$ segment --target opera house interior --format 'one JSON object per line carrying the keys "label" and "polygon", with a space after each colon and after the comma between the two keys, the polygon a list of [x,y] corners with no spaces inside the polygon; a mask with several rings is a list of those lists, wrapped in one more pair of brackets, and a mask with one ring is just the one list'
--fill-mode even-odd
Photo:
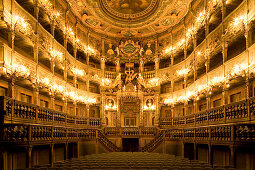
{"label": "opera house interior", "polygon": [[185,170],[233,169],[251,170],[255,168],[255,0],[0,0],[0,169],[6,170],[21,169],[165,169]]}

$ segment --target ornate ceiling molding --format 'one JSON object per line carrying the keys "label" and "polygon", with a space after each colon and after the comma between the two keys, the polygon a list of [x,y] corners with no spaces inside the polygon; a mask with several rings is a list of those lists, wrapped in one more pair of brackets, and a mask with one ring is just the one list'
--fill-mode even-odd
{"label": "ornate ceiling molding", "polygon": [[188,6],[192,0],[138,0],[127,3],[122,4],[124,7],[129,4],[141,2],[142,3],[147,2],[148,4],[143,6],[140,10],[139,6],[131,9],[126,10],[119,6],[116,9],[113,4],[121,0],[68,0],[73,10],[80,14],[79,18],[81,18],[84,24],[91,28],[95,31],[102,34],[112,37],[118,38],[127,37],[146,37],[154,35],[165,31],[171,27],[175,25],[184,17],[188,10]]}

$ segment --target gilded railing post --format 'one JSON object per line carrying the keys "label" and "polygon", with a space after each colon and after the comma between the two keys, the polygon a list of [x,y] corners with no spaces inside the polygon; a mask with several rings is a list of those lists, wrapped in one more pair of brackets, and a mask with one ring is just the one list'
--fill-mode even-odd
{"label": "gilded railing post", "polygon": [[211,137],[212,135],[211,134],[212,130],[211,132],[211,127],[208,128],[209,134],[209,141],[211,141]]}
{"label": "gilded railing post", "polygon": [[51,130],[51,140],[55,139],[53,138],[54,136],[54,127],[52,125]]}
{"label": "gilded railing post", "polygon": [[251,103],[250,100],[252,100],[248,98],[246,101],[247,109],[248,117],[250,121],[252,117],[251,112],[251,108],[250,110],[251,106],[250,108]]}
{"label": "gilded railing post", "polygon": [[194,113],[194,126],[196,126],[196,113]]}
{"label": "gilded railing post", "polygon": [[98,139],[98,132],[99,130],[97,128],[96,133],[96,139]]}
{"label": "gilded railing post", "polygon": [[234,142],[235,138],[235,126],[233,124],[231,127],[231,141]]}
{"label": "gilded railing post", "polygon": [[28,125],[28,141],[31,141],[32,139],[32,126],[30,125]]}

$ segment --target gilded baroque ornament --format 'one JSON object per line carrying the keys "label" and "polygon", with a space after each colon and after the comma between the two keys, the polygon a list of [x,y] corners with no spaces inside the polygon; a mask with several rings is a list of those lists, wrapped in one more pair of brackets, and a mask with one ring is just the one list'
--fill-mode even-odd
{"label": "gilded baroque ornament", "polygon": [[122,53],[127,56],[129,57],[133,56],[139,51],[140,47],[140,46],[137,41],[135,44],[134,41],[130,40],[129,40],[124,43],[123,41],[119,47]]}
{"label": "gilded baroque ornament", "polygon": [[106,35],[114,37],[130,37],[130,35],[133,37],[142,37],[151,36],[158,33],[163,32],[179,22],[185,15],[188,9],[188,5],[190,4],[191,0],[78,0],[76,1],[72,0],[68,0],[73,10],[76,11],[77,16],[82,19],[85,25],[92,28],[96,32]]}
{"label": "gilded baroque ornament", "polygon": [[108,12],[108,14],[114,16],[112,17],[117,17],[123,19],[136,19],[144,16],[151,12],[156,6],[158,0],[100,0],[101,5],[102,3],[102,8],[105,8],[106,12]]}

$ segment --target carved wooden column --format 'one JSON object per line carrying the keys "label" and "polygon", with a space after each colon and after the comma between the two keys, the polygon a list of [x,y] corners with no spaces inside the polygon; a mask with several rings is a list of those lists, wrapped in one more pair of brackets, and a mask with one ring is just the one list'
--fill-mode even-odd
{"label": "carved wooden column", "polygon": [[230,165],[233,167],[237,166],[236,165],[236,157],[235,159],[236,155],[236,147],[232,145],[229,146],[230,152]]}
{"label": "carved wooden column", "polygon": [[116,125],[117,127],[121,127],[121,119],[120,106],[119,108],[120,104],[119,101],[120,103],[120,99],[118,95],[117,97],[117,108],[116,121]]}
{"label": "carved wooden column", "polygon": [[102,77],[105,77],[105,66],[106,68],[105,63],[106,60],[105,55],[105,42],[103,39],[102,41],[101,44],[102,42],[101,55],[102,53],[100,63],[101,67]]}
{"label": "carved wooden column", "polygon": [[39,10],[38,1],[38,0],[34,0],[34,16],[36,19],[38,23]]}
{"label": "carved wooden column", "polygon": [[117,60],[116,60],[115,64],[116,62],[116,71],[117,77],[119,75],[121,68],[120,67],[120,63],[119,59]]}
{"label": "carved wooden column", "polygon": [[245,30],[246,45],[246,49],[247,51],[250,46],[251,44],[252,46],[252,35],[253,37],[252,32],[252,28],[251,30],[252,26],[252,23],[248,23]]}
{"label": "carved wooden column", "polygon": [[213,150],[212,149],[212,145],[210,144],[208,144],[208,162],[211,166],[213,162],[212,157]]}
{"label": "carved wooden column", "polygon": [[156,94],[155,97],[155,103],[156,107],[155,114],[155,120],[154,125],[157,126],[159,125],[159,113],[160,115],[159,110],[159,94]]}
{"label": "carved wooden column", "polygon": [[32,146],[30,145],[26,148],[27,150],[27,156],[26,161],[27,159],[27,163],[26,167],[28,168],[32,168]]}
{"label": "carved wooden column", "polygon": [[193,103],[194,107],[193,105],[194,113],[196,113],[198,112],[198,103],[197,98],[195,98],[193,99]]}
{"label": "carved wooden column", "polygon": [[172,103],[171,107],[171,111],[172,117],[171,115],[172,121],[171,119],[171,124],[173,127],[173,122],[175,114],[174,116],[174,105]]}
{"label": "carved wooden column", "polygon": [[36,84],[34,87],[33,85],[33,104],[38,105],[40,104],[39,97],[39,88]]}
{"label": "carved wooden column", "polygon": [[[170,48],[174,47],[173,46],[173,38],[172,29],[170,32],[170,39],[169,37],[170,41]],[[171,64],[173,67],[174,63],[174,59],[173,52],[171,49],[170,54]]]}
{"label": "carved wooden column", "polygon": [[222,0],[222,9],[221,7],[222,13],[222,22],[223,20],[226,16],[226,1],[224,0]]}
{"label": "carved wooden column", "polygon": [[5,147],[4,146],[0,146],[0,169],[5,170],[9,170],[7,169],[8,161],[8,153]]}
{"label": "carved wooden column", "polygon": [[68,158],[68,142],[65,143],[65,149],[64,147],[65,151],[65,158],[63,159],[67,160]]}
{"label": "carved wooden column", "polygon": [[224,87],[222,89],[223,105],[229,104],[228,97],[228,90],[229,90],[227,86],[225,84]]}
{"label": "carved wooden column", "polygon": [[[73,85],[75,88],[79,88],[77,86],[77,74],[74,74],[73,79]],[[77,57],[76,59],[77,55],[77,49],[75,46],[74,51],[75,65],[74,67],[77,68]]]}
{"label": "carved wooden column", "polygon": [[[252,40],[251,33],[250,29],[251,31],[251,24],[248,24],[245,30],[245,33],[244,33],[246,40],[246,51],[248,59],[248,63],[246,64],[250,65],[250,51],[248,50],[249,46],[250,43],[251,45]],[[250,78],[250,72],[249,68],[246,72],[245,78],[246,90],[246,99],[250,99],[248,98],[252,96],[252,85],[250,81],[251,81]]]}
{"label": "carved wooden column", "polygon": [[105,102],[105,94],[101,94],[101,116],[100,116],[102,119],[102,125],[105,126],[106,126],[106,121],[105,116],[106,118],[105,113],[105,107],[106,103]]}
{"label": "carved wooden column", "polygon": [[50,97],[50,107],[51,109],[55,109],[55,98],[54,94],[51,94]]}
{"label": "carved wooden column", "polygon": [[76,149],[77,155],[76,154],[78,160],[80,157],[79,152],[80,148],[79,145],[79,141],[77,141],[77,145]]}
{"label": "carved wooden column", "polygon": [[78,109],[77,104],[77,102],[75,101],[73,102],[74,108],[74,115],[77,116],[78,116],[77,107]]}
{"label": "carved wooden column", "polygon": [[7,96],[11,98],[15,99],[15,79],[14,75],[11,75],[11,76],[8,82],[8,87],[7,94],[8,92]]}
{"label": "carved wooden column", "polygon": [[54,38],[55,28],[55,20],[52,20],[51,23],[51,34]]}
{"label": "carved wooden column", "polygon": [[207,106],[206,104],[208,110],[209,109],[211,108],[211,95],[210,94],[206,94],[206,98]]}
{"label": "carved wooden column", "polygon": [[174,57],[172,53],[170,57],[171,59],[171,64],[173,67],[174,63]]}
{"label": "carved wooden column", "polygon": [[[89,54],[87,51],[86,55],[87,67],[88,68],[87,73],[89,74],[90,60]],[[87,38],[86,45],[88,48],[89,44],[89,33],[87,33]],[[87,87],[86,88],[88,92],[89,90],[89,79],[87,79],[86,83]]]}
{"label": "carved wooden column", "polygon": [[139,122],[139,126],[142,126],[140,127],[144,126],[144,120],[143,117],[144,119],[143,113],[144,115],[144,110],[143,112],[144,108],[143,110],[145,104],[144,99],[144,98],[142,95],[140,98],[141,103],[140,108],[140,115]]}
{"label": "carved wooden column", "polygon": [[[188,114],[188,102],[186,100],[184,103],[184,111],[183,116],[187,116]],[[185,125],[186,123],[186,118],[185,120]]]}
{"label": "carved wooden column", "polygon": [[100,61],[101,69],[102,77],[105,77],[105,60],[106,60],[103,55]]}
{"label": "carved wooden column", "polygon": [[184,140],[181,141],[182,146],[181,155],[183,159],[185,156],[185,144]]}
{"label": "carved wooden column", "polygon": [[55,161],[54,146],[53,142],[51,145],[50,143],[50,163],[52,167],[53,165],[53,164]]}
{"label": "carved wooden column", "polygon": [[222,49],[223,61],[223,65],[227,60],[227,54],[228,46],[227,41],[226,43],[224,39],[223,41],[224,41],[222,45]]}
{"label": "carved wooden column", "polygon": [[89,121],[90,117],[89,118],[90,107],[87,103],[86,105],[86,115],[87,121],[87,125],[89,125]]}
{"label": "carved wooden column", "polygon": [[64,99],[64,112],[68,113],[68,100],[66,99]]}
{"label": "carved wooden column", "polygon": [[142,58],[140,58],[139,67],[139,72],[142,73],[143,73],[144,69],[144,60],[143,62]]}
{"label": "carved wooden column", "polygon": [[194,83],[197,79],[197,71],[196,61],[195,57],[196,59],[195,55],[196,56],[194,52],[194,64],[193,68],[194,74]]}
{"label": "carved wooden column", "polygon": [[[90,46],[89,45],[89,39],[90,33],[87,33],[86,42],[86,47]],[[90,63],[89,58],[89,54],[87,50],[86,55],[86,59],[88,67],[89,65],[89,61]]]}
{"label": "carved wooden column", "polygon": [[194,143],[194,160],[197,160],[197,143]]}
{"label": "carved wooden column", "polygon": [[155,58],[154,60],[155,64],[155,77],[158,77],[159,75],[159,58]]}

